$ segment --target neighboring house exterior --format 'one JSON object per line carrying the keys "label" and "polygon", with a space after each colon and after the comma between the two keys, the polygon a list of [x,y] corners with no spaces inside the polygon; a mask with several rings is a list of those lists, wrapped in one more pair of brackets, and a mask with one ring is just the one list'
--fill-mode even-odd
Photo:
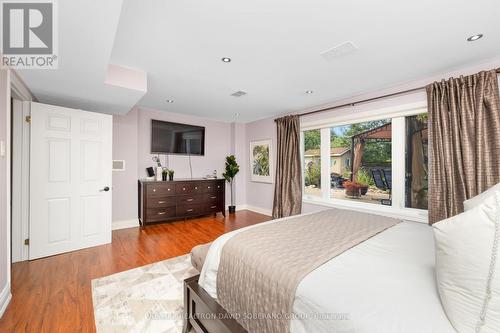
{"label": "neighboring house exterior", "polygon": [[[342,175],[345,170],[348,169],[350,170],[351,164],[351,152],[350,148],[346,147],[337,147],[335,148],[331,148],[330,159],[330,172],[335,174]],[[306,165],[310,162],[319,162],[320,158],[320,149],[313,149],[307,150],[304,154],[304,159]]]}

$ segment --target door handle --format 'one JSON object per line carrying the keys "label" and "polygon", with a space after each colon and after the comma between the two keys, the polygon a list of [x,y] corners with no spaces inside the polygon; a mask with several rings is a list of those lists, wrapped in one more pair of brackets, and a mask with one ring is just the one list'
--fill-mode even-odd
{"label": "door handle", "polygon": [[110,191],[110,187],[107,186],[105,187],[101,190],[100,191],[100,192],[104,192],[102,191],[106,192]]}

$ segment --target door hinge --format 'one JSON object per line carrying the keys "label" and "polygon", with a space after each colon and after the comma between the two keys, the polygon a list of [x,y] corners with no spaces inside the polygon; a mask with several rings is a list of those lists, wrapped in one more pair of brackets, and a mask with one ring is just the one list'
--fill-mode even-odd
{"label": "door hinge", "polygon": [[30,242],[29,238],[24,240],[24,245],[25,245],[29,246]]}
{"label": "door hinge", "polygon": [[26,115],[25,120],[27,123],[31,124],[31,118],[32,120],[31,116],[27,116]]}

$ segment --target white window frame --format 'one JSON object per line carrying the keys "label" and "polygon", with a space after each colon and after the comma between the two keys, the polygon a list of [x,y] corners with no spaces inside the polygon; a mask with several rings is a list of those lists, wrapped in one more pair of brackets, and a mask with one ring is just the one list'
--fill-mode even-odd
{"label": "white window frame", "polygon": [[[406,163],[405,153],[406,147],[406,117],[417,115],[428,112],[426,102],[421,102],[367,111],[341,115],[337,117],[301,123],[301,143],[302,167],[304,163],[303,155],[304,149],[304,131],[321,129],[321,197],[305,194],[303,185],[303,203],[338,208],[350,209],[389,216],[411,221],[427,223],[429,218],[426,210],[405,207],[405,185]],[[392,190],[391,194],[392,200],[392,205],[388,206],[372,203],[360,202],[352,200],[334,199],[330,198],[330,175],[329,158],[322,158],[330,155],[330,128],[383,119],[391,119],[392,137]],[[304,185],[304,172],[302,172],[303,183]]]}

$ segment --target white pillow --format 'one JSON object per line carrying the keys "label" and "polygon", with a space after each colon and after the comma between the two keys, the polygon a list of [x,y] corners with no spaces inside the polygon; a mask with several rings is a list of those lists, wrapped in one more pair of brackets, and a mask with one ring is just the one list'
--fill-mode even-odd
{"label": "white pillow", "polygon": [[493,195],[489,195],[481,204],[457,216],[433,224],[436,252],[436,271],[438,287],[441,301],[448,318],[456,330],[461,333],[478,332],[500,332],[500,197],[500,191],[495,191]]}
{"label": "white pillow", "polygon": [[500,191],[500,183],[498,183],[487,190],[481,193],[474,197],[463,202],[465,211],[469,210],[477,206],[487,199],[488,197],[493,196],[496,191]]}

